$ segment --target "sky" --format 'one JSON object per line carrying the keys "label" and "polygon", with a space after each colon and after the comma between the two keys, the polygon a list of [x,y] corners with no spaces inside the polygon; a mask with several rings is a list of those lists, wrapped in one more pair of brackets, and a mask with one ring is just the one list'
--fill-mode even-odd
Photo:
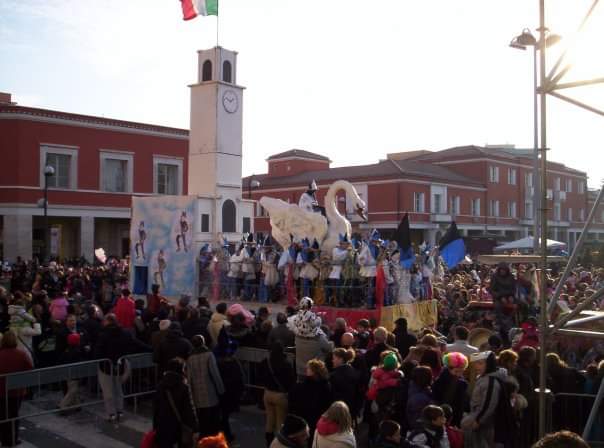
{"label": "sky", "polygon": [[[508,42],[525,28],[538,28],[538,0],[220,0],[219,44],[239,52],[237,82],[246,87],[244,98],[243,174],[266,173],[266,157],[296,147],[329,156],[335,166],[373,163],[393,152],[422,149],[437,150],[461,145],[512,144],[524,148],[533,145],[533,75],[532,52],[511,49]],[[179,0],[0,0],[0,91],[10,92],[18,104],[184,128],[189,128],[189,85],[196,81],[196,50],[216,45],[217,18],[204,16],[184,23]],[[590,187],[598,187],[604,176],[604,118],[548,96],[547,125],[548,157],[588,173]],[[598,6],[583,35],[576,39],[575,32],[591,0],[546,0],[547,26],[564,39],[547,53],[547,70],[566,48],[574,64],[562,81],[604,77],[604,4]],[[604,84],[561,92],[604,109]]]}

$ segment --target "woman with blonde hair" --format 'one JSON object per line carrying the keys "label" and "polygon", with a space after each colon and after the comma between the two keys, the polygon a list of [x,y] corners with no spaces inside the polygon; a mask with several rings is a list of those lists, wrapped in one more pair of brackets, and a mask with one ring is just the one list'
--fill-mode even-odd
{"label": "woman with blonde hair", "polygon": [[356,440],[353,432],[351,415],[348,407],[343,401],[335,401],[322,416],[319,421],[314,436],[312,448],[356,448]]}

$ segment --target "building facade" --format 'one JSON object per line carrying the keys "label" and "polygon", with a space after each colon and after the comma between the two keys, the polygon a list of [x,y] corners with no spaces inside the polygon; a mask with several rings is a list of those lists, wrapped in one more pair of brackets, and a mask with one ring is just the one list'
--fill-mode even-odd
{"label": "building facade", "polygon": [[[370,165],[331,168],[331,162],[327,157],[301,150],[292,150],[269,157],[267,174],[251,176],[243,179],[244,190],[248,186],[247,196],[256,200],[265,195],[296,203],[311,181],[315,179],[319,188],[318,197],[320,204],[329,185],[340,178],[351,181],[368,206],[368,222],[363,222],[355,214],[346,198],[340,195],[337,206],[349,218],[355,231],[362,233],[376,227],[386,235],[395,230],[404,214],[409,213],[413,240],[417,243],[424,241],[435,244],[443,234],[451,221],[455,220],[463,236],[474,237],[490,236],[499,240],[513,240],[533,234],[534,197],[536,193],[532,162],[532,152],[511,147],[489,147],[465,146],[436,151],[418,151],[389,154],[386,159]],[[594,195],[587,191],[587,174],[554,162],[548,162],[548,238],[566,242],[572,248],[577,240],[593,203]],[[270,232],[270,223],[265,211],[257,204],[255,222],[256,231]],[[593,239],[604,238],[604,214],[599,212],[589,236]]]}
{"label": "building facade", "polygon": [[0,94],[0,152],[2,156],[3,174],[0,178],[0,207],[2,240],[2,259],[13,261],[18,255],[27,260],[41,254],[44,249],[45,221],[43,217],[45,166],[51,166],[55,174],[48,178],[48,197],[49,251],[51,255],[69,258],[82,256],[92,261],[94,248],[103,247],[108,255],[123,256],[128,253],[131,197],[160,194],[187,195],[188,163],[188,130],[151,125],[21,106],[11,102],[10,94]]}

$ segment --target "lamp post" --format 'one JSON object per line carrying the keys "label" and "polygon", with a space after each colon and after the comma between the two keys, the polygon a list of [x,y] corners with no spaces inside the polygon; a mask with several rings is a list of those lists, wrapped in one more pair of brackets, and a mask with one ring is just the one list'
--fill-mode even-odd
{"label": "lamp post", "polygon": [[44,214],[44,246],[43,257],[42,261],[46,261],[49,257],[50,253],[49,246],[49,234],[48,211],[48,179],[55,174],[55,170],[53,166],[47,165],[44,169],[44,198],[43,202]]}
{"label": "lamp post", "polygon": [[[532,186],[534,190],[533,197],[533,250],[536,255],[539,251],[540,207],[540,185],[538,181],[539,177],[539,128],[538,105],[538,71],[537,52],[539,49],[540,43],[534,36],[528,28],[525,28],[521,34],[512,39],[509,45],[513,48],[520,50],[526,50],[529,46],[533,48],[533,79],[534,81],[533,94],[533,179]],[[549,47],[558,43],[561,39],[560,35],[550,34],[545,39],[545,46]]]}

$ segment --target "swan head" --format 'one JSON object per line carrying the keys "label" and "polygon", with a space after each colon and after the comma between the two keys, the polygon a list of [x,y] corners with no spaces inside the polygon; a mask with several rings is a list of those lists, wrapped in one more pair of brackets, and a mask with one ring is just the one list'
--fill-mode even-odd
{"label": "swan head", "polygon": [[367,214],[367,207],[365,203],[362,199],[358,198],[354,205],[355,210],[358,215],[365,221],[369,220],[368,219]]}

